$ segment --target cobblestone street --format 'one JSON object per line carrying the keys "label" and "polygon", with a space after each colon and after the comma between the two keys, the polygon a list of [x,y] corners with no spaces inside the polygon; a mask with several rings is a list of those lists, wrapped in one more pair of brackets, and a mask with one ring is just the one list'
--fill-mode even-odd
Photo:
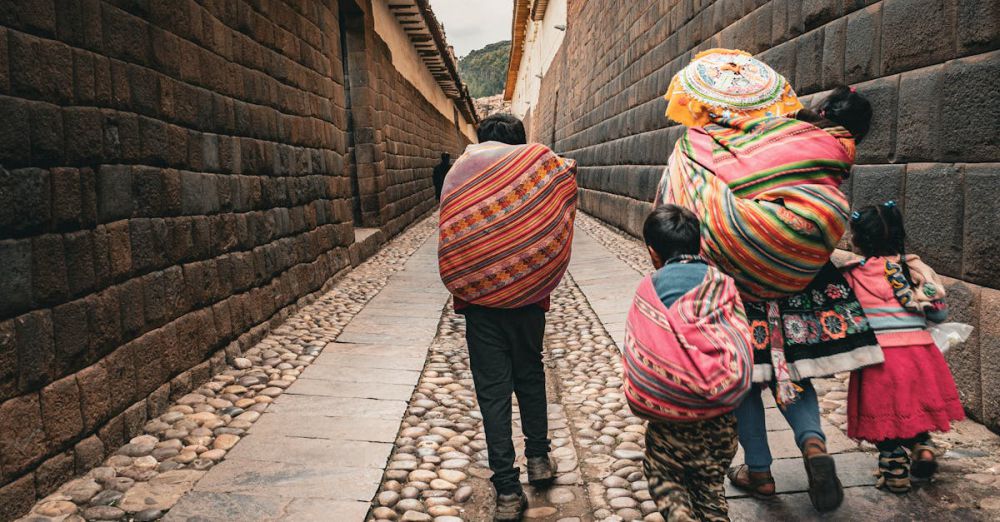
{"label": "cobblestone street", "polygon": [[[483,430],[468,364],[463,317],[454,313],[437,277],[433,218],[426,219],[391,242],[374,257],[333,284],[329,291],[243,354],[231,357],[231,366],[145,424],[145,434],[135,438],[84,477],[70,481],[38,503],[25,520],[254,520],[389,520],[446,522],[491,520],[493,502]],[[590,520],[659,520],[642,472],[644,422],[631,414],[622,393],[620,346],[630,295],[647,263],[640,242],[581,214],[569,274],[554,294],[545,335],[550,427],[559,476],[549,491],[527,489],[531,502],[527,520],[568,522]],[[942,471],[935,482],[899,497],[873,489],[875,456],[844,436],[845,377],[817,381],[829,444],[847,491],[844,507],[823,520],[992,520],[1000,518],[1000,438],[969,420],[938,440],[943,448]],[[768,419],[779,497],[763,503],[729,489],[733,520],[817,520],[805,493],[807,481],[789,430],[770,400]],[[515,419],[516,447],[524,450]]]}

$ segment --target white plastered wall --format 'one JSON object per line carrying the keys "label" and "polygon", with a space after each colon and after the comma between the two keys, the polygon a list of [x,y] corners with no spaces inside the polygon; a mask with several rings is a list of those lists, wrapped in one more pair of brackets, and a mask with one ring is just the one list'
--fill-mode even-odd
{"label": "white plastered wall", "polygon": [[566,34],[564,30],[556,29],[556,25],[565,27],[567,20],[567,0],[549,0],[543,21],[537,22],[529,20],[516,85],[512,99],[511,111],[517,116],[523,118],[537,102],[541,85],[541,76],[545,75],[562,43]]}
{"label": "white plastered wall", "polygon": [[[455,104],[441,89],[429,71],[427,70],[404,30],[390,11],[387,0],[373,0],[372,5],[375,30],[390,49],[394,67],[443,115],[450,121],[454,122]],[[476,133],[474,125],[466,121],[459,110],[459,128],[472,142],[476,142]]]}

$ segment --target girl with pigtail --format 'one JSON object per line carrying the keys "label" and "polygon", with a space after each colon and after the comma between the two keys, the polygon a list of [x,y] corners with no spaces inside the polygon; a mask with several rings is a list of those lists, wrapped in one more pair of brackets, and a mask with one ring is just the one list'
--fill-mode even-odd
{"label": "girl with pigtail", "polygon": [[848,396],[848,436],[873,443],[879,448],[879,487],[894,493],[905,493],[911,489],[911,479],[928,479],[938,470],[930,431],[949,431],[951,421],[964,418],[964,412],[953,378],[941,352],[927,330],[927,320],[940,324],[946,318],[945,289],[937,274],[916,256],[905,253],[905,232],[902,214],[893,200],[880,205],[864,207],[851,215],[852,242],[863,260],[844,267],[844,276],[855,292],[883,350],[885,363],[854,371],[851,375]]}

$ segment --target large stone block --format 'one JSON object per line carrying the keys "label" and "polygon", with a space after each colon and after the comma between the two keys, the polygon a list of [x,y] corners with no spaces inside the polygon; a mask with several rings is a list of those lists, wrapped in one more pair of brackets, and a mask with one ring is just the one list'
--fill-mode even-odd
{"label": "large stone block", "polygon": [[896,136],[896,120],[899,76],[890,76],[877,79],[857,86],[857,92],[869,99],[875,115],[872,120],[870,131],[862,142],[857,146],[857,163],[890,163],[894,156]]}
{"label": "large stone block", "polygon": [[75,108],[63,108],[63,126],[65,130],[65,155],[67,163],[78,165],[92,163],[103,158],[103,115],[99,109],[93,108]]}
{"label": "large stone block", "polygon": [[4,121],[4,125],[0,126],[0,164],[10,167],[24,166],[30,163],[30,143],[31,127],[28,104],[21,99],[5,98],[3,103],[0,103],[0,121]]}
{"label": "large stone block", "polygon": [[13,477],[25,472],[44,457],[47,449],[38,393],[32,393],[3,402],[0,406],[0,462],[5,474],[9,473]]}
{"label": "large stone block", "polygon": [[1000,75],[1000,50],[950,62],[945,66],[942,97],[940,114],[947,116],[941,118],[939,136],[941,159],[953,161],[986,162],[996,161],[1000,156],[1000,140],[994,138],[1000,134],[1000,105],[996,101],[1000,95],[1000,84],[994,80]]}
{"label": "large stone block", "polygon": [[93,294],[84,299],[88,307],[91,335],[91,352],[99,356],[107,353],[120,343],[122,332],[119,303],[117,296],[117,289],[113,287],[99,293]]}
{"label": "large stone block", "polygon": [[75,474],[81,474],[100,465],[104,457],[105,449],[102,442],[95,434],[82,440],[76,444],[74,448],[75,462]]}
{"label": "large stone block", "polygon": [[10,76],[13,93],[26,98],[39,99],[63,104],[71,102],[73,97],[72,54],[70,47],[61,42],[40,38],[21,32],[9,31],[9,39],[10,69],[18,73]]}
{"label": "large stone block", "polygon": [[30,138],[31,142],[31,160],[33,165],[44,167],[64,164],[65,152],[64,129],[62,113],[58,105],[42,102],[30,102],[29,106],[31,126]]}
{"label": "large stone block", "polygon": [[855,83],[869,80],[878,76],[881,69],[880,42],[882,2],[852,13],[847,18],[846,47],[844,57],[844,75],[846,83]]}
{"label": "large stone block", "polygon": [[125,165],[102,165],[96,173],[97,189],[97,205],[98,219],[103,223],[130,217],[133,211],[132,202],[132,167]]}
{"label": "large stone block", "polygon": [[32,238],[32,290],[33,302],[37,305],[52,305],[65,299],[69,292],[63,239],[61,235],[49,234]]}
{"label": "large stone block", "polygon": [[957,41],[960,54],[968,54],[991,50],[1000,47],[1000,3],[992,1],[972,0],[958,0],[957,25]]}
{"label": "large stone block", "polygon": [[1000,272],[997,268],[997,252],[1000,252],[1000,162],[990,164],[965,164],[965,186],[963,264],[964,279],[979,284],[1000,289]]}
{"label": "large stone block", "polygon": [[17,369],[17,353],[16,332],[14,320],[0,321],[0,403],[18,394]]}
{"label": "large stone block", "polygon": [[13,170],[7,170],[0,166],[0,234],[7,237],[44,230],[51,223],[51,181],[49,171],[35,168],[28,168]]}
{"label": "large stone block", "polygon": [[121,279],[128,275],[133,269],[129,221],[119,221],[105,226],[110,273],[110,276],[115,279]]}
{"label": "large stone block", "polygon": [[90,333],[89,316],[85,300],[77,300],[57,306],[52,309],[52,317],[54,333],[54,346],[62,367],[71,366],[83,356],[90,345]]}
{"label": "large stone block", "polygon": [[995,431],[1000,431],[1000,290],[989,288],[983,288],[982,293],[979,324],[981,328],[980,339],[983,404],[983,421],[985,425]]}
{"label": "large stone block", "polygon": [[857,165],[852,170],[851,206],[854,210],[869,205],[881,204],[889,200],[902,201],[905,166],[901,165]]}
{"label": "large stone block", "polygon": [[0,519],[5,520],[14,520],[30,510],[36,500],[35,481],[34,474],[30,473],[0,487]]}
{"label": "large stone block", "polygon": [[41,390],[41,409],[46,438],[49,443],[57,447],[61,446],[81,433],[83,429],[83,420],[81,408],[81,394],[75,376],[71,375],[52,383]]}
{"label": "large stone block", "polygon": [[66,479],[74,474],[74,456],[72,450],[57,454],[43,462],[34,472],[36,481],[37,495],[40,497],[48,495],[55,491],[59,487],[66,482]]}
{"label": "large stone block", "polygon": [[52,380],[55,368],[55,354],[51,314],[50,310],[38,310],[15,318],[15,327],[18,351],[18,366],[19,388],[23,391],[37,389]]}
{"label": "large stone block", "polygon": [[795,39],[796,46],[795,77],[794,85],[796,93],[803,94],[815,92],[823,88],[823,37],[824,27],[809,32]]}
{"label": "large stone block", "polygon": [[845,2],[844,0],[802,0],[801,4],[801,15],[806,31],[823,25],[830,21],[842,16]]}
{"label": "large stone block", "polygon": [[948,320],[972,325],[974,329],[968,341],[952,348],[946,353],[946,359],[953,374],[964,408],[977,419],[982,419],[982,383],[980,341],[980,331],[981,287],[954,280],[946,280],[948,312]]}
{"label": "large stone block", "polygon": [[3,297],[0,301],[0,316],[8,316],[29,308],[32,302],[31,293],[32,289],[31,282],[32,269],[31,254],[31,240],[26,239],[22,240],[6,240],[0,241],[0,266],[5,267],[0,279],[0,293]]}
{"label": "large stone block", "polygon": [[897,133],[895,156],[897,161],[932,161],[939,158],[939,131],[941,123],[940,102],[943,90],[944,64],[905,73],[900,76]]}
{"label": "large stone block", "polygon": [[954,0],[883,0],[881,32],[881,70],[883,74],[892,74],[925,66],[944,62],[954,57],[956,9]]}
{"label": "large stone block", "polygon": [[905,192],[905,224],[910,252],[918,254],[939,273],[959,278],[962,273],[962,240],[964,192],[962,169],[951,164],[911,164],[906,167]]}
{"label": "large stone block", "polygon": [[824,38],[822,56],[822,89],[829,89],[844,83],[845,55],[847,24],[847,19],[841,18],[827,25],[824,29]]}

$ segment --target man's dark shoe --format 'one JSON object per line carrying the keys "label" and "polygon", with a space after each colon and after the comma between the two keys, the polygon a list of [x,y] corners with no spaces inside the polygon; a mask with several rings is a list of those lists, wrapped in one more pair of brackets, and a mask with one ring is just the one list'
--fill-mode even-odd
{"label": "man's dark shoe", "polygon": [[527,460],[528,481],[531,485],[537,488],[542,488],[550,486],[554,481],[556,477],[554,466],[549,455],[544,456],[530,457]]}
{"label": "man's dark shoe", "polygon": [[496,501],[496,507],[494,517],[494,522],[509,521],[520,521],[528,507],[528,499],[522,490],[521,492],[509,494],[497,494]]}

